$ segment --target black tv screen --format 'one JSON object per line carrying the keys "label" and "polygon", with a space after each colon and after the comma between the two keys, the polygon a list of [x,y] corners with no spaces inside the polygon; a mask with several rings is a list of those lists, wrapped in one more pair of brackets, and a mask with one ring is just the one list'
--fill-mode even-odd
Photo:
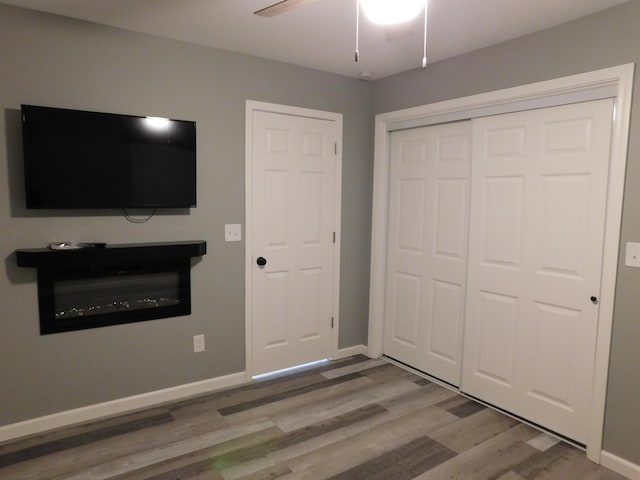
{"label": "black tv screen", "polygon": [[138,208],[157,207],[183,208],[196,206],[196,122],[83,111],[38,106],[22,105],[22,118],[26,197],[26,206],[30,209]]}

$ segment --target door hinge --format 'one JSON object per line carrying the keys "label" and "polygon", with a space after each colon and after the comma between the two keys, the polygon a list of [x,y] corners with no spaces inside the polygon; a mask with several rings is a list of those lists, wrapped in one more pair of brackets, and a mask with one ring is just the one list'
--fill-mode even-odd
{"label": "door hinge", "polygon": [[336,241],[336,232],[333,232],[333,242],[335,245]]}
{"label": "door hinge", "polygon": [[334,154],[336,154],[337,156],[338,150],[338,145],[336,141],[334,144]]}
{"label": "door hinge", "polygon": [[334,317],[331,317],[331,327],[333,330],[334,326]]}

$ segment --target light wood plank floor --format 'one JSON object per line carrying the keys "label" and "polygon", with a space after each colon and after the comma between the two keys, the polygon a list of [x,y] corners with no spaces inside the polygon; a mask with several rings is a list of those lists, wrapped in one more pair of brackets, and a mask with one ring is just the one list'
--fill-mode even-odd
{"label": "light wood plank floor", "polygon": [[357,356],[276,378],[131,414],[51,432],[0,445],[0,480],[79,480],[268,479],[289,480],[342,479],[383,480],[412,479],[509,480],[622,480],[620,476],[587,460],[584,452],[382,360],[373,360]]}

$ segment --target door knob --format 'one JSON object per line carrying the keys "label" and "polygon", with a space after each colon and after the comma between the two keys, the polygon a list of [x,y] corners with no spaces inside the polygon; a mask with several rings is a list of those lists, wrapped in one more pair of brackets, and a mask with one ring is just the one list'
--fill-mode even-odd
{"label": "door knob", "polygon": [[590,299],[594,304],[597,304],[598,302],[598,298],[595,296],[591,296]]}
{"label": "door knob", "polygon": [[267,264],[267,260],[263,257],[261,256],[257,258],[256,262],[258,266],[262,267],[266,265]]}

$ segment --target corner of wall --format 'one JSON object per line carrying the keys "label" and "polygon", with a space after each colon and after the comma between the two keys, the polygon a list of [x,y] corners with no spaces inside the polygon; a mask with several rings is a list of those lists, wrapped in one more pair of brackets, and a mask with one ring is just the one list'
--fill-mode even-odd
{"label": "corner of wall", "polygon": [[606,451],[601,451],[601,465],[631,480],[640,480],[640,466],[633,463]]}

